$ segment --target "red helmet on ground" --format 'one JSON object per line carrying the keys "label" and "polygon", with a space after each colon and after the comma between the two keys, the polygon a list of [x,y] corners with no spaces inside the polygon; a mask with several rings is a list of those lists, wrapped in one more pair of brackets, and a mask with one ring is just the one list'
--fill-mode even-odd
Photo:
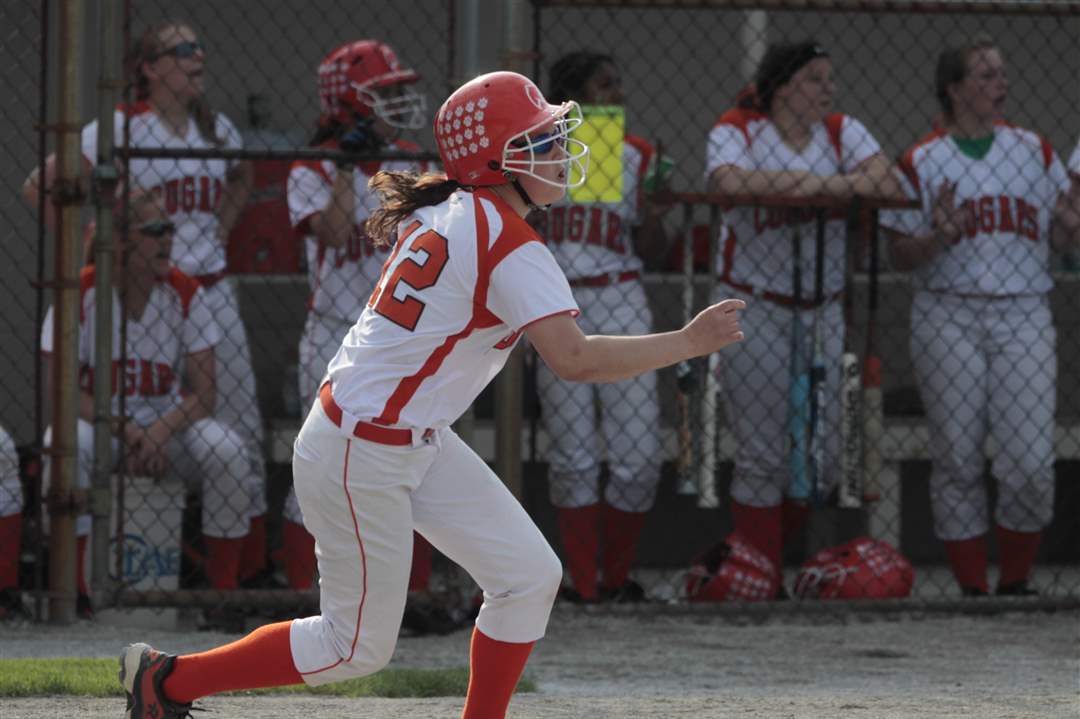
{"label": "red helmet on ground", "polygon": [[913,569],[908,559],[886,542],[865,537],[860,537],[845,544],[823,550],[804,563],[794,584],[794,592],[798,597],[827,599],[888,598],[901,598],[909,596],[913,585]]}
{"label": "red helmet on ground", "polygon": [[734,531],[728,537],[694,560],[687,582],[687,599],[693,602],[749,601],[771,600],[775,597],[780,585],[780,576],[770,559]]}
{"label": "red helmet on ground", "polygon": [[[395,54],[388,45],[372,40],[361,40],[340,46],[327,55],[317,68],[318,88],[322,118],[349,124],[354,114],[367,118],[378,117],[394,128],[417,129],[424,126],[427,100],[424,95],[405,88],[421,79],[414,70],[402,67]],[[387,92],[387,88],[401,88],[398,93]]]}
{"label": "red helmet on ground", "polygon": [[[449,178],[470,186],[488,186],[506,183],[516,174],[524,174],[557,186],[574,188],[584,182],[589,148],[579,141],[569,138],[569,133],[581,123],[580,109],[574,101],[556,105],[548,103],[539,89],[529,78],[513,72],[501,71],[479,76],[460,87],[443,104],[435,117],[434,132],[442,161]],[[555,183],[535,173],[539,165],[570,164],[565,183]],[[552,150],[556,143],[566,151],[549,159],[537,159]]]}

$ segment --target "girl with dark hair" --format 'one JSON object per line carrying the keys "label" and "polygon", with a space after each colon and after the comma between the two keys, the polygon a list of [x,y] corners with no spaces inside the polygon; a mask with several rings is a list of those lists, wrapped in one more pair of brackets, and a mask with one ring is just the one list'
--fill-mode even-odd
{"label": "girl with dark hair", "polygon": [[985,487],[983,447],[988,435],[999,448],[992,461],[999,492],[994,517],[1000,555],[999,596],[1035,593],[1028,584],[1042,532],[1052,519],[1054,488],[1054,442],[1057,372],[1056,339],[1048,297],[1053,285],[1049,252],[1073,249],[1080,239],[1077,194],[1070,194],[1067,172],[1051,145],[1037,133],[1003,121],[1009,86],[1005,61],[991,37],[981,35],[942,51],[934,79],[944,123],[905,152],[900,161],[910,197],[921,202],[920,210],[883,214],[894,267],[911,272],[915,291],[911,312],[911,356],[929,426],[929,449],[933,465],[929,488],[936,535],[942,540],[960,591],[970,597],[989,593],[987,536],[991,519]]}
{"label": "girl with dark hair", "polygon": [[[248,341],[233,280],[226,276],[226,240],[249,196],[252,178],[251,163],[220,159],[133,158],[128,164],[129,183],[159,196],[170,220],[176,228],[172,245],[172,263],[203,286],[207,304],[226,332],[213,349],[218,367],[215,418],[235,430],[246,439],[250,466],[242,482],[246,494],[232,498],[235,510],[251,520],[247,540],[233,540],[218,556],[228,556],[225,568],[211,581],[216,588],[236,588],[243,579],[253,579],[266,567],[265,512],[265,469],[262,453],[263,429]],[[242,148],[240,133],[225,115],[211,111],[206,100],[206,49],[191,27],[184,22],[168,21],[148,28],[136,42],[128,65],[134,103],[117,107],[115,114],[115,145],[121,148],[127,139],[131,147],[210,150]],[[98,160],[96,120],[82,130],[82,153],[88,171]],[[24,184],[24,197],[31,206],[37,208],[38,173],[36,169]],[[51,187],[55,177],[55,156],[50,156],[45,164],[46,188]]]}
{"label": "girl with dark hair", "polygon": [[[570,581],[560,595],[571,602],[621,601],[644,601],[645,589],[628,576],[648,510],[652,508],[660,477],[659,410],[655,372],[647,372],[620,382],[594,386],[562,380],[542,362],[536,370],[542,417],[550,440],[548,452],[550,499],[558,511],[558,529]],[[608,334],[643,334],[652,330],[652,315],[640,275],[644,265],[638,254],[660,255],[667,242],[660,218],[666,207],[650,201],[641,187],[656,153],[644,138],[626,134],[621,147],[621,177],[607,178],[621,187],[620,201],[576,202],[568,198],[558,201],[537,224],[568,280],[581,311],[579,322],[590,331]],[[622,85],[617,66],[609,55],[584,51],[568,54],[554,63],[549,74],[553,102],[575,101],[587,105],[623,105]],[[602,497],[600,490],[600,470],[604,449],[610,474]]]}
{"label": "girl with dark hair", "polygon": [[[776,450],[788,444],[788,393],[792,324],[802,322],[808,344],[815,315],[822,317],[828,403],[823,412],[826,429],[825,468],[839,467],[839,384],[844,325],[840,296],[844,282],[846,215],[840,212],[826,221],[823,306],[818,313],[813,295],[816,246],[813,211],[739,206],[726,211],[727,226],[717,255],[718,291],[745,299],[755,333],[728,355],[720,370],[729,422],[737,441],[730,505],[735,530],[769,558],[780,571],[783,543],[801,527],[809,511],[805,500],[784,499],[793,480],[787,455]],[[735,195],[850,198],[857,194],[891,196],[899,191],[889,161],[867,128],[853,117],[833,110],[835,91],[832,61],[825,49],[813,41],[769,46],[757,70],[753,92],[741,92],[737,107],[722,114],[708,136],[705,179],[710,192]],[[819,481],[824,491],[838,479],[829,470]],[[794,297],[794,274],[800,275],[802,295]],[[794,237],[798,237],[801,263],[795,268]],[[810,357],[809,344],[793,349]]]}
{"label": "girl with dark hair", "polygon": [[264,626],[239,641],[206,652],[175,657],[139,643],[126,648],[121,658],[121,681],[128,695],[129,719],[182,717],[196,698],[223,691],[291,684],[319,685],[378,672],[392,657],[405,604],[414,528],[468,572],[484,591],[470,646],[470,676],[462,719],[503,718],[534,643],[544,635],[562,574],[559,561],[530,517],[489,467],[449,428],[497,373],[523,333],[562,378],[585,382],[616,381],[719,349],[742,339],[738,318],[743,302],[731,300],[708,308],[679,331],[635,337],[585,336],[575,321],[577,307],[566,280],[541,238],[524,220],[529,211],[555,203],[583,170],[588,150],[567,136],[574,123],[575,103],[549,104],[529,78],[499,71],[472,79],[445,100],[435,119],[435,135],[447,175],[376,174],[372,186],[383,195],[383,205],[367,222],[375,243],[394,246],[373,293],[340,346],[294,446],[293,477],[305,524],[317,540],[320,581],[321,615]]}

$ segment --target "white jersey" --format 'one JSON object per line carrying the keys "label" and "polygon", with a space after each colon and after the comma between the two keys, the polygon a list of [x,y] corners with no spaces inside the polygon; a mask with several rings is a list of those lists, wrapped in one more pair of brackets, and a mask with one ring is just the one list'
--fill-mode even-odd
{"label": "white jersey", "polygon": [[[217,212],[230,162],[219,159],[136,158],[131,160],[129,170],[132,183],[138,187],[152,190],[162,196],[169,218],[176,226],[171,260],[185,274],[196,276],[221,272],[226,266],[225,248],[216,235],[218,225]],[[130,116],[130,146],[134,148],[179,149],[215,149],[215,145],[202,137],[194,120],[189,119],[186,135],[182,137],[175,135],[145,101],[134,104]],[[222,141],[221,149],[241,149],[243,142],[235,126],[219,112],[215,117],[215,132]],[[84,127],[82,134],[82,152],[91,165],[96,164],[98,124],[96,120]],[[114,142],[118,148],[123,144],[125,108],[120,105],[114,115]]]}
{"label": "white jersey", "polygon": [[623,200],[617,203],[592,202],[588,203],[575,203],[565,197],[549,209],[539,224],[539,229],[546,239],[549,248],[568,278],[572,280],[619,272],[641,270],[643,264],[633,249],[632,228],[640,223],[641,183],[653,153],[653,148],[644,139],[627,135],[623,146],[622,165]]}
{"label": "white jersey", "polygon": [[977,160],[963,153],[945,130],[935,131],[909,149],[900,160],[910,198],[921,201],[921,210],[882,212],[881,224],[905,235],[924,235],[932,230],[932,207],[942,182],[956,183],[955,200],[965,211],[966,225],[958,241],[931,262],[912,273],[915,284],[922,289],[960,294],[993,296],[1047,293],[1053,285],[1049,269],[1049,230],[1055,201],[1068,186],[1066,170],[1050,144],[1036,133],[1000,122],[995,128],[993,142],[987,156]]}
{"label": "white jersey", "polygon": [[[863,163],[881,152],[879,143],[857,119],[838,113],[832,114],[813,127],[810,142],[802,152],[797,152],[784,143],[772,121],[764,113],[738,108],[723,114],[708,136],[705,177],[706,181],[716,168],[727,165],[750,171],[806,171],[823,176],[852,172]],[[815,211],[781,208],[736,207],[725,212],[727,228],[717,260],[716,270],[721,279],[734,285],[791,296],[793,292],[794,256],[794,233],[800,236],[801,298],[811,300],[814,284],[816,228]],[[828,216],[825,234],[824,292],[833,294],[842,290],[844,282],[846,213],[836,210]]]}
{"label": "white jersey", "polygon": [[[354,229],[343,248],[326,247],[310,230],[310,219],[329,205],[337,169],[332,161],[319,161],[296,161],[291,166],[287,186],[287,197],[291,223],[298,235],[304,236],[310,287],[309,310],[349,322],[355,321],[374,288],[389,252],[388,248],[377,248],[363,229],[364,222],[380,203],[379,197],[368,190],[368,182],[379,170],[425,172],[427,164],[410,161],[361,162],[354,171],[354,195],[356,199],[354,217]],[[391,149],[411,151],[419,150],[418,146],[398,140]],[[337,148],[336,140],[322,147]]]}
{"label": "white jersey", "polygon": [[328,367],[336,403],[352,416],[379,424],[426,428],[443,428],[457,419],[502,367],[524,328],[539,319],[562,313],[579,313],[566,278],[538,234],[500,198],[488,189],[459,190],[439,205],[423,208],[401,224],[399,237],[371,299]]}
{"label": "white jersey", "polygon": [[[205,292],[197,281],[173,268],[167,278],[155,284],[140,319],[127,318],[126,363],[124,372],[125,410],[138,424],[145,426],[174,408],[181,400],[181,379],[177,376],[186,355],[212,348],[221,340],[221,329],[205,303]],[[91,393],[93,389],[95,362],[95,269],[88,265],[80,274],[80,313],[78,351],[81,391]],[[119,414],[118,382],[120,369],[121,307],[118,293],[114,289],[112,302],[113,344],[113,414]],[[42,353],[53,352],[54,308],[50,307],[44,320],[41,337]]]}

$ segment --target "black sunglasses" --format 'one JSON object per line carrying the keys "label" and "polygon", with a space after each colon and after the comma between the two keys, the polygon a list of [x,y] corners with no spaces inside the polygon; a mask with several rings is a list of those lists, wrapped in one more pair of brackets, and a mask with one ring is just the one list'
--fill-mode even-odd
{"label": "black sunglasses", "polygon": [[154,60],[166,55],[171,55],[181,59],[185,59],[193,57],[199,52],[205,52],[205,47],[201,42],[195,41],[185,41],[160,51],[154,56]]}
{"label": "black sunglasses", "polygon": [[161,220],[150,222],[139,226],[135,229],[141,234],[152,237],[162,237],[174,233],[175,229],[175,224],[170,221]]}

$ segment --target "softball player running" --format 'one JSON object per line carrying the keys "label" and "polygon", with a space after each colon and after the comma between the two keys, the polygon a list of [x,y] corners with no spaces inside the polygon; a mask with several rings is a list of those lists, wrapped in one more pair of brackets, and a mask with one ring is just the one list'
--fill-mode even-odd
{"label": "softball player running", "polygon": [[733,299],[707,308],[679,332],[632,337],[584,336],[573,318],[579,312],[564,274],[524,216],[561,198],[574,164],[583,178],[587,149],[566,136],[578,121],[576,104],[550,105],[530,79],[501,71],[469,81],[450,96],[436,115],[435,134],[447,175],[378,174],[374,182],[385,203],[366,224],[376,243],[394,245],[374,292],[328,368],[328,376],[294,445],[294,480],[307,529],[315,536],[321,581],[321,615],[266,626],[235,643],[200,654],[174,657],[138,643],[124,650],[120,667],[131,719],[178,717],[187,712],[193,699],[225,690],[306,682],[313,685],[374,673],[391,658],[405,601],[414,528],[475,578],[484,596],[471,643],[470,678],[463,718],[502,717],[534,643],[543,635],[562,574],[558,559],[530,518],[492,471],[449,428],[500,368],[523,333],[559,376],[578,381],[615,381],[713,351],[740,340],[739,313],[745,303]]}
{"label": "softball player running", "polygon": [[1001,563],[997,594],[1032,594],[1028,581],[1042,532],[1052,518],[1054,487],[1054,439],[1057,371],[1056,337],[1047,296],[1053,285],[1048,264],[1051,248],[1063,249],[1076,238],[1075,213],[1066,213],[1067,174],[1054,149],[1038,133],[1002,121],[1008,90],[1005,60],[991,38],[983,36],[941,52],[936,69],[936,90],[946,123],[906,151],[900,162],[911,197],[921,201],[921,211],[885,213],[882,222],[890,231],[890,252],[896,268],[911,271],[916,291],[911,311],[911,355],[927,417],[933,466],[930,487],[935,533],[943,541],[956,580],[965,596],[988,594],[986,535],[990,520],[983,479],[985,439],[991,435],[998,449],[992,463],[999,490],[995,518]]}

